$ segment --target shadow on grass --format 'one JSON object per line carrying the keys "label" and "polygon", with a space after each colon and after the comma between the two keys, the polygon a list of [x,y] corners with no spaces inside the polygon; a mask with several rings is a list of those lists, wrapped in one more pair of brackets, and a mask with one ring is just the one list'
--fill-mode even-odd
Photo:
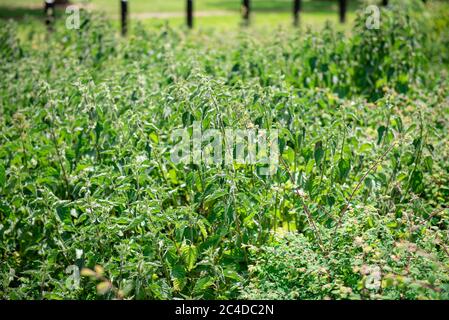
{"label": "shadow on grass", "polygon": [[[38,19],[43,21],[45,16],[44,14],[44,10],[43,6],[34,8],[28,7],[23,7],[15,6],[17,7],[0,5],[0,19],[4,19],[6,20],[10,19],[17,20],[22,20],[26,18]],[[60,16],[64,14],[64,8],[60,7],[57,7],[55,13],[56,17]]]}
{"label": "shadow on grass", "polygon": [[[260,12],[267,13],[271,12],[275,13],[280,12],[291,12],[293,8],[293,0],[253,0],[251,6],[253,12]],[[302,11],[309,13],[321,13],[332,14],[338,12],[338,0],[311,0],[309,1],[302,1]],[[239,11],[241,4],[241,0],[223,0],[221,1],[214,1],[209,3],[210,7],[215,7],[222,10]],[[354,1],[348,1],[348,11],[354,11],[359,8],[362,2],[361,0],[356,0]]]}

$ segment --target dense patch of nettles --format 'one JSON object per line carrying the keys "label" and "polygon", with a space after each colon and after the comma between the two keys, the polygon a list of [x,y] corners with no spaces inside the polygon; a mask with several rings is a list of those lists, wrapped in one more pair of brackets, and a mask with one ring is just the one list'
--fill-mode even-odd
{"label": "dense patch of nettles", "polygon": [[[93,299],[97,297],[146,299],[181,298],[274,298],[279,299],[398,298],[449,298],[448,200],[449,196],[448,88],[449,18],[446,4],[422,5],[420,0],[400,4],[382,10],[380,30],[367,30],[362,12],[350,36],[337,33],[329,26],[318,32],[279,29],[268,34],[242,30],[239,35],[214,32],[188,32],[162,27],[150,31],[138,26],[127,39],[120,39],[105,19],[83,12],[81,30],[67,30],[61,24],[46,36],[34,33],[19,42],[15,24],[0,22],[0,298]],[[259,176],[256,166],[183,165],[170,161],[169,135],[176,128],[191,127],[196,120],[206,129],[249,128],[280,129],[279,143],[283,160],[274,176]]]}

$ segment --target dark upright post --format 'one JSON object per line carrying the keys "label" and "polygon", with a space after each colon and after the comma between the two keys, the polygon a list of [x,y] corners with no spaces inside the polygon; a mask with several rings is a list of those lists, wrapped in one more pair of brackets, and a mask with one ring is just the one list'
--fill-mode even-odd
{"label": "dark upright post", "polygon": [[388,0],[382,0],[382,4],[383,6],[387,6],[388,4]]}
{"label": "dark upright post", "polygon": [[347,0],[339,0],[339,11],[340,23],[345,23],[346,21],[346,16],[347,4]]}
{"label": "dark upright post", "polygon": [[128,7],[128,1],[126,0],[121,0],[121,30],[122,36],[126,36],[128,29],[127,25]]}
{"label": "dark upright post", "polygon": [[187,13],[186,11],[187,17],[187,25],[189,28],[193,28],[193,0],[187,0],[187,7],[186,5]]}
{"label": "dark upright post", "polygon": [[47,25],[47,29],[50,31],[54,30],[53,29],[53,25],[55,18],[55,4],[54,0],[45,0],[44,3],[45,25],[46,24]]}
{"label": "dark upright post", "polygon": [[244,23],[245,25],[249,25],[250,15],[251,6],[250,5],[250,0],[243,0],[242,5],[243,17]]}
{"label": "dark upright post", "polygon": [[299,24],[299,16],[301,8],[301,0],[294,0],[293,8],[294,22],[294,26],[298,26]]}

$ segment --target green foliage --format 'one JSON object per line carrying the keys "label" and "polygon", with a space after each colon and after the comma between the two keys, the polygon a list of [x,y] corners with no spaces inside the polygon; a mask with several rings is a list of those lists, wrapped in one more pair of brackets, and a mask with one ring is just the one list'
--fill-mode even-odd
{"label": "green foliage", "polygon": [[[328,246],[325,252],[314,242],[300,234],[277,237],[274,245],[252,249],[254,264],[250,266],[250,284],[243,290],[242,298],[251,299],[449,299],[449,256],[435,247],[447,241],[447,236],[444,231],[439,230],[431,220],[420,218],[428,215],[411,212],[405,213],[400,217],[394,214],[381,215],[376,208],[368,206],[356,206],[349,215],[335,238],[328,228],[321,230]],[[435,216],[447,220],[447,212]]]}
{"label": "green foliage", "polygon": [[[70,299],[127,298],[139,299],[268,297],[283,298],[447,298],[447,212],[449,189],[448,143],[447,64],[435,54],[444,46],[446,16],[431,10],[419,15],[393,8],[385,12],[385,23],[380,30],[364,30],[361,17],[351,36],[335,33],[330,25],[320,33],[278,29],[272,36],[245,31],[225,37],[214,32],[189,32],[163,27],[148,31],[139,26],[129,39],[120,39],[102,17],[82,12],[81,30],[68,30],[57,24],[54,32],[45,36],[31,33],[26,40],[19,41],[13,24],[2,22],[0,29],[0,256],[0,297],[11,299]],[[257,166],[184,165],[170,161],[170,135],[175,128],[191,128],[196,121],[205,129],[279,128],[280,166],[274,176],[259,176]]]}

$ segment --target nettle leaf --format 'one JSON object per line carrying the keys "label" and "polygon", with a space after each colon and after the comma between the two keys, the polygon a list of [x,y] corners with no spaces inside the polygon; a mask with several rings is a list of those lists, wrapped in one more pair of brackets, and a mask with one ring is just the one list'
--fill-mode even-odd
{"label": "nettle leaf", "polygon": [[423,174],[420,170],[417,170],[413,172],[410,178],[410,185],[412,189],[415,193],[420,193],[424,190],[423,177],[424,179]]}
{"label": "nettle leaf", "polygon": [[181,252],[185,262],[187,266],[187,270],[190,271],[194,268],[197,258],[197,247],[196,249],[195,245],[192,244],[190,245],[183,245],[181,248]]}
{"label": "nettle leaf", "polygon": [[186,274],[185,269],[181,264],[177,264],[172,268],[171,272],[173,285],[175,291],[181,291],[184,287],[187,282]]}
{"label": "nettle leaf", "polygon": [[417,125],[414,123],[412,123],[407,129],[405,133],[407,134],[410,133],[416,129]]}
{"label": "nettle leaf", "polygon": [[241,278],[237,272],[229,267],[227,269],[223,270],[223,275],[227,278],[232,279],[238,281],[242,280],[241,279]]}
{"label": "nettle leaf", "polygon": [[385,131],[386,131],[386,127],[384,126],[380,126],[377,131],[378,131],[378,139],[377,144],[380,144],[384,135]]}
{"label": "nettle leaf", "polygon": [[227,191],[223,190],[215,190],[213,193],[209,194],[204,198],[204,202],[207,203],[211,203],[227,195],[228,193]]}
{"label": "nettle leaf", "polygon": [[344,180],[348,175],[350,171],[351,165],[350,166],[350,161],[346,159],[340,159],[340,160],[338,164],[339,172],[339,176],[340,180]]}
{"label": "nettle leaf", "polygon": [[3,165],[0,165],[0,188],[3,188],[5,186],[6,182],[6,173],[5,169]]}
{"label": "nettle leaf", "polygon": [[305,129],[303,128],[301,132],[298,132],[296,136],[296,140],[297,148],[300,148],[301,147],[303,142],[304,142],[305,136]]}
{"label": "nettle leaf", "polygon": [[430,156],[426,156],[423,161],[425,167],[428,171],[432,171],[433,163],[433,158]]}
{"label": "nettle leaf", "polygon": [[185,111],[182,116],[182,120],[184,127],[188,127],[188,126],[192,125],[193,121],[194,121],[194,117],[190,112],[186,111]]}
{"label": "nettle leaf", "polygon": [[279,138],[279,150],[280,154],[282,154],[285,148],[286,144],[286,143],[285,139],[281,138]]}
{"label": "nettle leaf", "polygon": [[201,220],[200,219],[197,223],[201,233],[203,237],[203,239],[206,239],[208,235],[206,227],[203,221]]}
{"label": "nettle leaf", "polygon": [[315,145],[314,154],[315,161],[318,166],[320,164],[322,159],[324,155],[324,149],[323,151],[322,141],[318,141]]}
{"label": "nettle leaf", "polygon": [[67,207],[62,206],[58,206],[56,209],[57,214],[60,220],[65,224],[69,225],[72,223],[70,209]]}
{"label": "nettle leaf", "polygon": [[372,149],[372,145],[369,143],[364,143],[360,146],[359,150],[362,154],[363,153],[367,151]]}
{"label": "nettle leaf", "polygon": [[195,294],[199,294],[213,285],[214,281],[213,277],[207,276],[206,277],[200,278],[196,283],[194,287],[193,292]]}
{"label": "nettle leaf", "polygon": [[307,164],[306,167],[305,171],[308,175],[309,174],[311,173],[313,169],[314,163],[312,159],[310,159]]}
{"label": "nettle leaf", "polygon": [[393,122],[393,123],[395,126],[398,132],[403,132],[403,124],[402,120],[400,116],[395,116]]}
{"label": "nettle leaf", "polygon": [[154,132],[151,132],[149,136],[151,140],[152,141],[157,144],[159,143],[159,139],[158,135]]}

